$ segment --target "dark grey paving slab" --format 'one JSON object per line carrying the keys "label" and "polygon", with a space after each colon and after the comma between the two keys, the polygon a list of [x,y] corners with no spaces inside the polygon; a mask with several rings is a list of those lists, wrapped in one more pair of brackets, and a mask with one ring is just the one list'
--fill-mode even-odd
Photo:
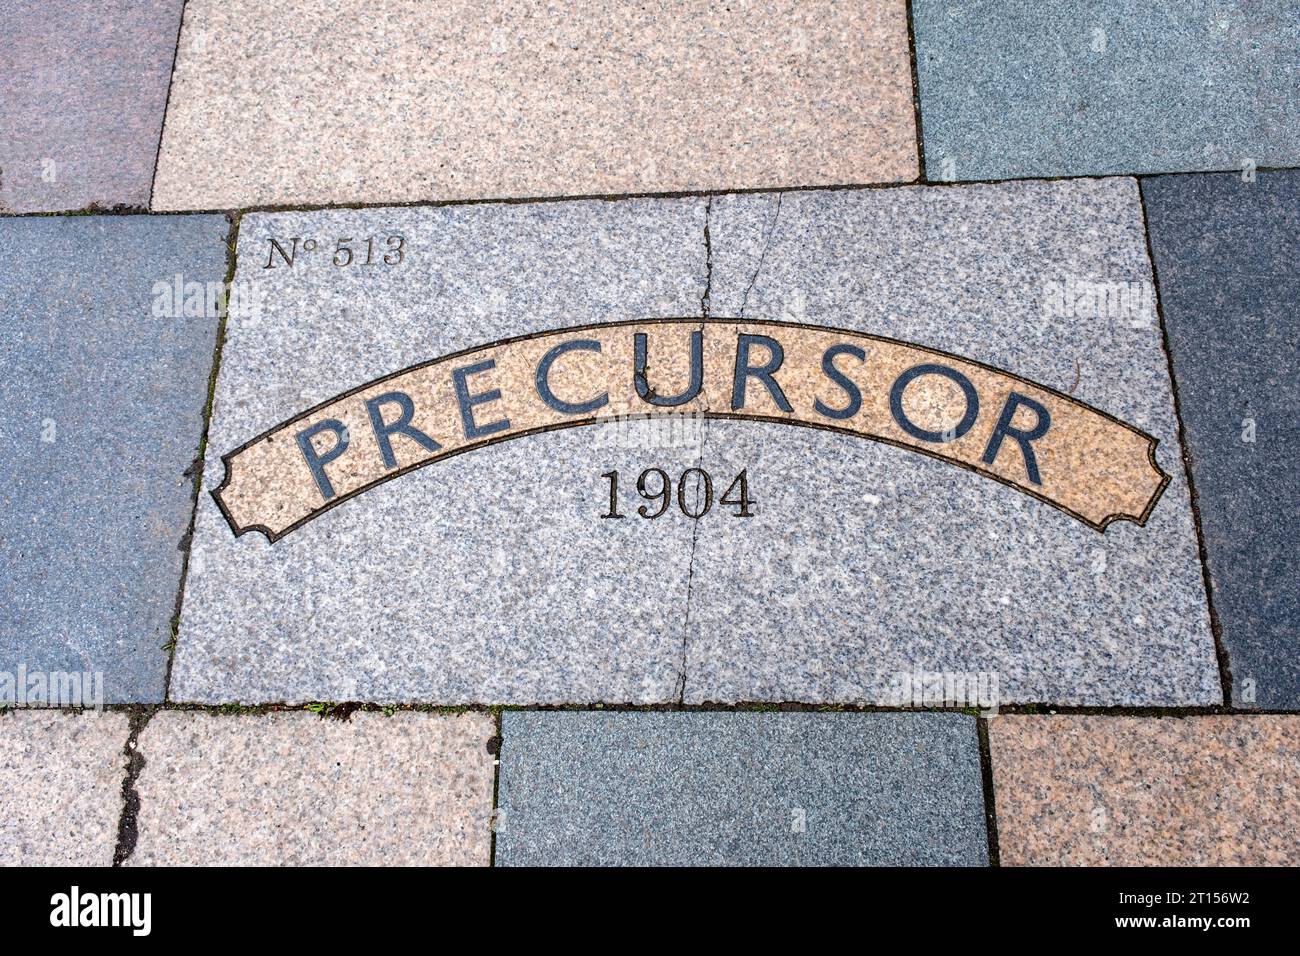
{"label": "dark grey paving slab", "polygon": [[[1144,527],[1119,521],[1099,532],[1000,483],[908,450],[836,434],[764,423],[709,421],[703,444],[704,468],[727,476],[747,468],[756,516],[743,522],[717,509],[700,519],[692,570],[685,696],[686,702],[764,700],[896,702],[914,673],[950,675],[968,689],[982,681],[1002,701],[1110,705],[1219,703],[1221,692],[1161,333],[1156,322],[1138,188],[1132,178],[715,198],[710,228],[716,266],[711,296],[714,314],[792,320],[874,333],[975,359],[1078,398],[1156,437],[1155,458],[1171,480]],[[1106,289],[1106,303],[1093,296],[1058,295],[1064,287]]]}
{"label": "dark grey paving slab", "polygon": [[0,10],[0,137],[0,211],[31,212],[148,204],[182,9],[183,0],[105,0],[91,4],[73,0],[8,0]]}
{"label": "dark grey paving slab", "polygon": [[1261,173],[1253,183],[1234,175],[1173,176],[1142,180],[1142,187],[1206,548],[1214,601],[1233,679],[1233,702],[1238,705],[1289,709],[1300,706],[1300,557],[1296,543],[1300,528],[1300,480],[1296,450],[1300,445],[1300,202],[1300,173]]}
{"label": "dark grey paving slab", "polygon": [[[0,270],[0,539],[0,671],[100,673],[107,702],[160,701],[182,559],[180,545],[191,515],[192,480],[187,476],[200,442],[217,318],[205,314],[171,315],[164,293],[181,283],[215,283],[218,290],[226,268],[228,224],[221,216],[89,216],[0,219],[0,241],[7,253]],[[203,312],[199,297],[191,299],[192,312]]]}
{"label": "dark grey paving slab", "polygon": [[506,712],[503,717],[496,860],[503,865],[986,865],[987,842],[975,720],[957,714]]}
{"label": "dark grey paving slab", "polygon": [[1291,0],[1191,0],[1137,4],[1105,0],[961,0],[917,0],[912,4],[927,176],[934,181],[1240,168],[1246,160],[1260,167],[1300,164],[1300,19]]}
{"label": "dark grey paving slab", "polygon": [[[609,471],[621,470],[625,486],[651,464],[679,473],[698,459],[698,448],[678,434],[659,436],[645,422],[611,434],[591,428],[536,434],[437,462],[344,502],[272,545],[258,532],[236,537],[209,494],[201,495],[172,687],[175,700],[352,700],[465,702],[659,702],[677,699],[692,523],[679,514],[660,521],[607,521]],[[438,356],[537,331],[654,315],[698,316],[707,279],[703,201],[636,201],[335,211],[248,216],[241,224],[236,281],[260,292],[259,311],[228,323],[203,482],[210,491],[224,479],[222,456],[277,424],[352,387]],[[337,237],[350,237],[361,251],[367,236],[404,237],[404,253],[389,263],[332,265]],[[273,237],[292,247],[292,237],[319,245],[267,270]],[[467,391],[488,391],[493,373],[472,380]],[[501,406],[482,407],[486,425]],[[496,391],[517,392],[498,378]]]}

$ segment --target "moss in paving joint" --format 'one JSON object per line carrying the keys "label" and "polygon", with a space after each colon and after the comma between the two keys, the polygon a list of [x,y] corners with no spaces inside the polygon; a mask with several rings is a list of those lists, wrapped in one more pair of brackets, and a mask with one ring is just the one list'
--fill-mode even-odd
{"label": "moss in paving joint", "polygon": [[180,618],[179,613],[174,613],[170,621],[169,630],[169,639],[160,647],[169,658],[177,646],[178,639]]}
{"label": "moss in paving joint", "polygon": [[366,706],[358,703],[340,703],[328,702],[310,702],[304,705],[304,709],[319,716],[322,720],[331,719],[347,722],[355,711]]}
{"label": "moss in paving joint", "polygon": [[381,713],[385,716],[392,716],[400,712],[413,712],[446,715],[455,715],[472,712],[484,712],[485,708],[467,705],[442,705],[421,703],[407,704],[379,704],[370,702],[354,701],[339,702],[331,701],[313,701],[302,704],[300,708],[324,718],[348,721],[355,712]]}
{"label": "moss in paving joint", "polygon": [[239,703],[229,703],[220,705],[219,704],[218,713],[226,716],[238,716],[256,714],[263,712],[260,707],[252,705],[246,705]]}

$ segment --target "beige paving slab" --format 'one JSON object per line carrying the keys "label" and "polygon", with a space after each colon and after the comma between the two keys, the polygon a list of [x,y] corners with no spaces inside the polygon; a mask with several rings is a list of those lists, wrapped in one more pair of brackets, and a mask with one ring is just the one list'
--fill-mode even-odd
{"label": "beige paving slab", "polygon": [[140,796],[139,837],[130,865],[488,865],[494,761],[486,746],[495,733],[495,721],[485,714],[354,713],[349,720],[323,719],[305,711],[249,715],[216,715],[206,712],[167,711],[158,714],[141,733],[138,746],[146,761],[136,786]]}
{"label": "beige paving slab", "polygon": [[349,0],[328,5],[317,0],[191,0],[186,7],[153,199],[157,209],[206,209],[258,205],[609,194],[911,180],[918,172],[905,6],[902,0],[772,0],[718,4],[692,0],[636,5],[600,0],[518,4]]}
{"label": "beige paving slab", "polygon": [[0,866],[109,866],[112,862],[123,804],[122,784],[126,774],[124,747],[129,735],[128,716],[120,712],[71,714],[59,711],[15,710],[0,716]]}
{"label": "beige paving slab", "polygon": [[1294,823],[1300,807],[1300,716],[1113,717],[1109,716],[1003,716],[990,721],[990,740],[1002,865],[1300,865],[1300,834]]}

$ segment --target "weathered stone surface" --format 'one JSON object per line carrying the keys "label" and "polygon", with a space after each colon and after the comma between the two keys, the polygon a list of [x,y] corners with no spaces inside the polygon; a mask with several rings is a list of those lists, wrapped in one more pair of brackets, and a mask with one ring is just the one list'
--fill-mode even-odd
{"label": "weathered stone surface", "polygon": [[[901,676],[941,672],[980,692],[956,703],[1206,704],[1222,700],[1147,260],[1136,183],[1122,180],[729,197],[256,215],[244,223],[237,281],[263,293],[260,314],[232,318],[218,388],[205,482],[231,514],[228,524],[211,496],[202,497],[172,692],[178,700],[374,699],[496,703],[784,700],[936,703],[899,698]],[[691,316],[706,311],[698,398],[676,407],[696,415],[765,414],[771,421],[708,420],[657,443],[649,422],[634,423],[611,448],[598,426],[501,440],[513,429],[571,424],[573,412],[536,418],[534,367],[498,340],[592,323],[684,317],[650,341],[647,376],[662,399],[686,386]],[[891,337],[987,364],[926,352],[969,373],[985,401],[966,437],[904,435],[891,421],[885,365],[906,353],[877,339],[864,366],[840,363],[865,396],[858,418],[882,443],[787,424],[811,416],[812,395],[842,402],[816,374],[819,341],[808,329],[751,326],[788,341],[784,380],[800,409],[783,412],[758,376],[741,402],[734,379],[740,336],[723,318],[800,323]],[[1146,484],[1128,512],[1147,523],[1101,522],[1047,507],[1051,481],[1033,479],[1016,443],[986,466],[981,455],[1007,406],[1006,383],[1049,404],[1060,435],[1072,402],[1085,402],[1144,434],[1125,458],[1152,476],[1149,446],[1170,482],[1156,501]],[[572,402],[605,388],[609,412],[637,406],[626,343],[600,328],[603,353],[561,359],[552,385]],[[1042,476],[1096,472],[1097,491],[1125,486],[1113,435],[1084,431],[1038,444]],[[503,392],[474,411],[478,423],[515,422],[473,448],[407,474],[435,444],[463,451],[454,367],[499,358],[468,388]],[[373,380],[454,352],[452,362],[426,366],[406,433],[390,400],[379,419],[392,432],[389,464],[360,400],[417,379]],[[902,393],[903,411],[942,430],[965,400],[927,384]],[[403,235],[403,260],[358,265],[368,236]],[[637,475],[652,499],[660,481],[657,467],[674,483],[661,518],[638,518]],[[230,472],[221,460],[259,442],[276,463]],[[721,499],[744,470],[755,507],[750,518]],[[619,471],[623,520],[608,521],[609,472]],[[713,476],[713,506],[702,518],[701,480],[696,465]],[[1112,292],[1095,316],[1080,287]],[[524,344],[539,354],[553,339],[535,336]],[[963,468],[925,455],[949,450]],[[273,539],[245,532],[264,522]]]}
{"label": "weathered stone surface", "polygon": [[[1106,704],[1217,704],[1221,694],[1160,331],[1156,320],[1137,184],[1123,179],[715,198],[710,226],[714,260],[711,307],[713,314],[796,321],[866,331],[947,351],[1017,374],[1090,404],[1158,438],[1155,459],[1172,478],[1144,527],[1117,521],[1101,533],[1004,485],[940,461],[882,444],[781,425],[709,421],[700,462],[713,474],[730,475],[747,468],[756,517],[741,521],[718,509],[700,520],[692,566],[685,691],[687,702],[757,700],[897,702],[902,675],[940,673],[996,682],[1001,701]],[[1108,291],[1109,310],[1090,293]]]}
{"label": "weathered stone surface", "polygon": [[1253,183],[1231,174],[1163,177],[1144,180],[1142,186],[1197,496],[1215,604],[1233,680],[1233,703],[1282,710],[1300,707],[1300,555],[1300,482],[1295,451],[1300,444],[1300,321],[1296,311],[1300,285],[1300,173],[1261,173]]}
{"label": "weathered stone surface", "polygon": [[494,758],[486,749],[496,725],[489,715],[470,713],[453,716],[403,712],[388,716],[371,712],[354,713],[348,721],[322,719],[306,712],[229,716],[170,710],[156,715],[139,736],[138,746],[146,761],[136,786],[140,796],[139,835],[132,865],[485,865],[489,862]]}
{"label": "weathered stone surface", "polygon": [[0,713],[0,773],[5,783],[0,789],[0,843],[6,850],[0,857],[0,866],[109,866],[112,862],[123,804],[122,784],[127,771],[124,749],[129,733],[127,715],[113,712],[72,714],[39,710]]}
{"label": "weathered stone surface", "polygon": [[1024,717],[1008,715],[989,722],[1001,862],[1005,865],[1089,865],[1148,866],[1297,865],[1300,861],[1300,840],[1293,822],[1300,802],[1300,716],[1216,716],[1177,718],[1086,716]]}
{"label": "weathered stone surface", "polygon": [[1300,163],[1300,23],[1290,0],[1186,0],[1175,3],[1132,4],[1107,0],[1048,4],[1035,0],[916,0],[913,5],[926,171],[931,181],[1240,168],[1248,160],[1261,167]]}
{"label": "weathered stone surface", "polygon": [[[342,503],[273,545],[256,532],[236,538],[209,493],[202,493],[171,691],[177,700],[350,700],[468,702],[668,701],[678,696],[692,522],[675,510],[660,520],[608,520],[608,472],[619,469],[624,511],[634,508],[636,475],[654,465],[676,476],[699,455],[685,427],[662,432],[642,421],[623,430],[591,428],[552,432],[494,445],[433,464]],[[618,319],[699,314],[706,281],[704,202],[636,200],[345,211],[247,216],[241,226],[236,282],[260,291],[260,313],[231,317],[223,352],[203,484],[210,490],[220,485],[225,469],[220,457],[279,423],[342,391],[416,363],[514,335]],[[402,263],[332,266],[335,238],[404,235]],[[320,247],[267,270],[270,237],[316,238]],[[472,392],[534,387],[496,379],[496,371],[469,379]],[[491,423],[505,401],[478,406],[479,423]],[[413,443],[399,436],[393,446],[402,455]]]}
{"label": "weathered stone surface", "polygon": [[[163,700],[166,659],[182,566],[181,544],[192,514],[193,479],[188,475],[199,446],[218,317],[203,299],[209,282],[216,293],[226,270],[228,224],[222,216],[14,218],[0,220],[0,242],[7,252],[0,270],[0,538],[0,672],[100,674],[106,703]],[[179,278],[182,290],[179,314],[169,298]]]}
{"label": "weathered stone surface", "polygon": [[191,0],[186,10],[154,196],[159,209],[208,209],[250,205],[589,195],[910,180],[918,174],[905,6],[896,0],[845,3],[776,1],[726,7],[694,1],[637,8],[592,0],[547,6],[485,8],[463,3],[392,2],[379,9],[365,0],[334,3],[326,13],[317,2],[260,3],[255,0]]}
{"label": "weathered stone surface", "polygon": [[104,0],[90,5],[76,0],[7,0],[0,10],[0,151],[0,211],[21,212],[73,210],[91,206],[148,205],[183,2],[179,0]]}
{"label": "weathered stone surface", "polygon": [[956,714],[505,712],[496,850],[498,865],[984,865],[988,858],[975,721]]}

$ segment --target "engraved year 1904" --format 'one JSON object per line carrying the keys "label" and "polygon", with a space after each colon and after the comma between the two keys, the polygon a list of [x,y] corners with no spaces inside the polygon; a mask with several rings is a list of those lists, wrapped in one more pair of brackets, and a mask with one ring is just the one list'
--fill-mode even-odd
{"label": "engraved year 1904", "polygon": [[[638,495],[648,503],[637,507],[638,516],[647,519],[659,518],[668,511],[675,498],[678,510],[687,517],[699,518],[708,513],[714,505],[714,484],[712,476],[702,468],[687,468],[675,482],[662,468],[648,468],[639,475],[635,484]],[[742,469],[734,478],[718,500],[718,504],[736,509],[732,514],[740,518],[754,517],[754,500],[750,497],[747,469]],[[620,476],[618,471],[611,471],[600,476],[608,481],[608,511],[600,517],[620,519],[628,516],[620,511]]]}

